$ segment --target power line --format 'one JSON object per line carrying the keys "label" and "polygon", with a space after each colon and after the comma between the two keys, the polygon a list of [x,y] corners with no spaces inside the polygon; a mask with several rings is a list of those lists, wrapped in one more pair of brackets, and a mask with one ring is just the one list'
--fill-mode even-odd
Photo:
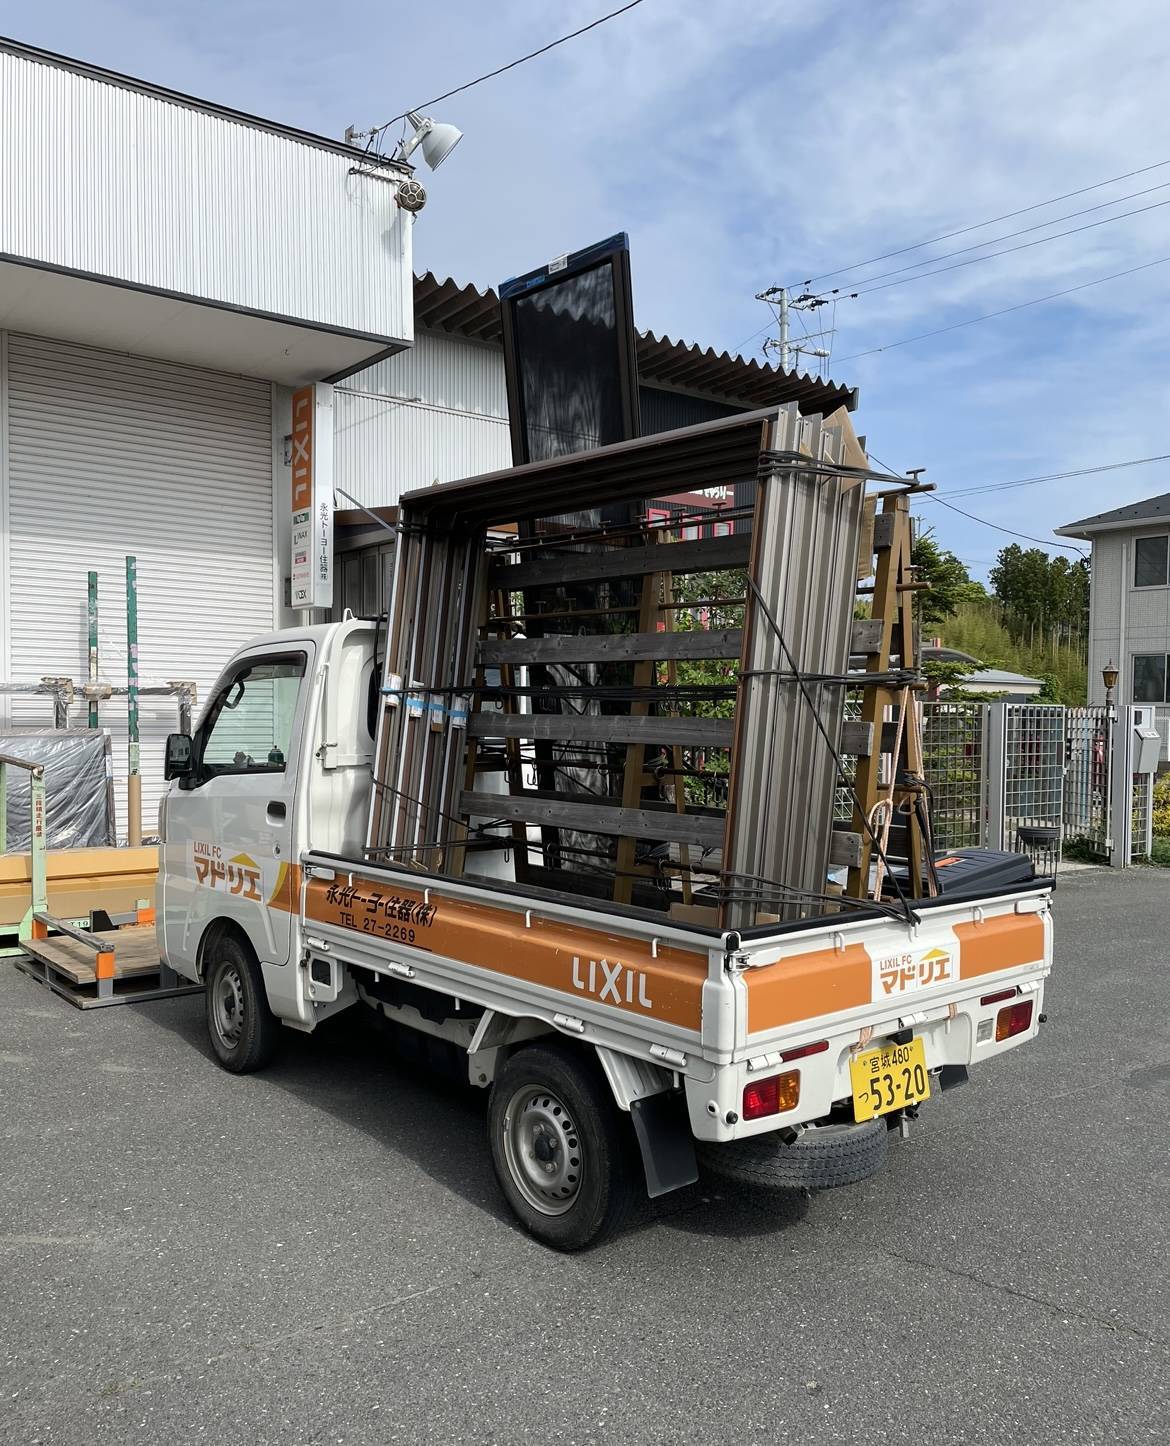
{"label": "power line", "polygon": [[1170,205],[1170,200],[1164,200],[1146,206],[1047,236],[962,261],[930,271],[903,277],[899,280],[891,280],[869,287],[859,284],[859,289],[848,293],[851,299],[865,296],[877,291],[910,283],[962,268],[1004,255],[1028,249],[1108,224]]}
{"label": "power line", "polygon": [[919,249],[1011,219],[1060,202],[1170,165],[1170,160],[1164,160],[1112,178],[976,223],[970,224],[924,241],[893,250],[857,263],[809,278],[804,284],[809,287],[813,282],[827,279]]}
{"label": "power line", "polygon": [[[605,23],[626,13],[641,4],[643,0],[631,0],[626,4],[565,35],[558,38],[541,47],[432,99],[411,107],[411,111],[422,111],[482,83],[543,55],[555,48],[592,30]],[[382,125],[375,127],[369,134],[373,136],[379,134],[407,116],[408,112],[403,112]]]}
{"label": "power line", "polygon": [[1116,279],[1120,279],[1170,262],[1170,256],[1083,283],[1057,292],[1034,298],[997,311],[970,318],[944,327],[869,349],[863,352],[836,359],[839,363],[865,357],[934,337],[971,325],[1000,317],[1023,309],[1067,296]]}
{"label": "power line", "polygon": [[964,517],[997,531],[1033,542],[1045,547],[1057,547],[1076,552],[1082,558],[1087,560],[1087,554],[1073,545],[1036,537],[1007,528],[970,513],[947,502],[936,494],[932,494],[931,500],[935,501]]}
{"label": "power line", "polygon": [[[1055,546],[1076,552],[1081,557],[1087,559],[1087,555],[1080,549],[1072,545],[1038,538],[1006,528],[970,513],[946,501],[936,493],[922,493],[915,501],[935,501],[964,517],[997,531],[1033,542],[1045,547]],[[871,451],[868,456],[892,476],[898,474]]]}
{"label": "power line", "polygon": [[[1025,487],[1053,481],[1070,479],[1164,461],[1170,461],[1169,453],[1032,477],[971,487],[947,492],[948,498],[980,494]],[[922,500],[931,500],[935,494],[926,494]]]}
{"label": "power line", "polygon": [[[917,271],[921,268],[978,250],[1061,223],[1130,200],[1170,188],[1170,181],[1120,196],[1108,202],[1085,208],[1037,224],[950,252],[928,258],[901,268],[864,278],[853,284],[858,290],[850,292],[851,296],[866,295],[870,289],[884,289],[871,286],[871,283],[883,281],[890,277],[904,276],[908,272]],[[1096,225],[1101,225],[1124,218],[1120,215],[1101,219]],[[820,295],[826,298],[837,295],[839,290],[835,288]],[[1123,214],[1128,215],[1140,214],[1142,210],[1155,209],[1151,206]],[[1069,235],[1091,227],[1080,227],[1059,235]],[[1030,244],[1041,244],[1045,240],[1056,240],[1059,236],[1051,236]],[[974,260],[989,259],[984,257],[979,257]],[[992,254],[1008,254],[1006,251]],[[934,272],[922,273],[930,276]],[[1026,249],[1022,247],[1010,250]]]}

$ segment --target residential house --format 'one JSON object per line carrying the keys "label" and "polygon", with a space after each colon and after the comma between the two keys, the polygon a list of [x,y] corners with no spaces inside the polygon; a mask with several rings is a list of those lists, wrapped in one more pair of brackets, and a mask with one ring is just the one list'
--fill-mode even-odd
{"label": "residential house", "polygon": [[1092,576],[1090,602],[1088,672],[1089,702],[1106,701],[1102,672],[1111,662],[1119,673],[1115,697],[1119,703],[1155,704],[1165,757],[1170,730],[1170,496],[1168,492],[1079,520],[1054,530],[1060,536],[1085,540],[1092,544]]}

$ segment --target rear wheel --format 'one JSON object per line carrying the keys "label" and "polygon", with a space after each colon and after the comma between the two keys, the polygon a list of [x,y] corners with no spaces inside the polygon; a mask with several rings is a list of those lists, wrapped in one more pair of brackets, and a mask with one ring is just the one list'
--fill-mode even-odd
{"label": "rear wheel", "polygon": [[600,1072],[571,1048],[557,1044],[527,1046],[511,1057],[493,1083],[489,1105],[489,1136],[493,1165],[506,1198],[524,1227],[544,1242],[562,1251],[576,1251],[599,1241],[620,1225],[633,1195],[633,1173],[629,1135]]}
{"label": "rear wheel", "polygon": [[233,934],[222,934],[209,947],[210,958],[205,970],[207,1027],[212,1047],[221,1066],[234,1073],[254,1072],[267,1064],[275,1051],[279,1035],[279,1023],[269,1007],[259,966],[250,948]]}

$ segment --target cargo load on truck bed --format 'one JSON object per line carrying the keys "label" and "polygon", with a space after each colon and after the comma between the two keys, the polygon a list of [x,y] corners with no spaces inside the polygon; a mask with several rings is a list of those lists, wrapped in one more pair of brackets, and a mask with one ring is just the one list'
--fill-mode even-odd
{"label": "cargo load on truck bed", "polygon": [[[920,685],[914,640],[908,499],[917,484],[872,473],[843,408],[828,418],[802,415],[791,405],[408,494],[402,504],[376,753],[369,858],[456,877],[490,877],[578,898],[635,906],[725,928],[816,916],[851,899],[935,893],[913,692]],[[707,506],[672,510],[654,498],[718,494]]]}

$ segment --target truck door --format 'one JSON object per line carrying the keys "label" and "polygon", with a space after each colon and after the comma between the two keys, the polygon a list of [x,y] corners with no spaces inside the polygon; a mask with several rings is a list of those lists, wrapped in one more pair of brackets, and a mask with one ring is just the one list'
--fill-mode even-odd
{"label": "truck door", "polygon": [[162,919],[167,959],[182,972],[193,975],[202,934],[213,919],[231,917],[244,928],[262,964],[285,964],[290,957],[293,911],[299,906],[294,827],[299,758],[306,719],[313,646],[304,639],[237,660],[221,681],[193,738],[193,771],[167,799],[162,896]]}

